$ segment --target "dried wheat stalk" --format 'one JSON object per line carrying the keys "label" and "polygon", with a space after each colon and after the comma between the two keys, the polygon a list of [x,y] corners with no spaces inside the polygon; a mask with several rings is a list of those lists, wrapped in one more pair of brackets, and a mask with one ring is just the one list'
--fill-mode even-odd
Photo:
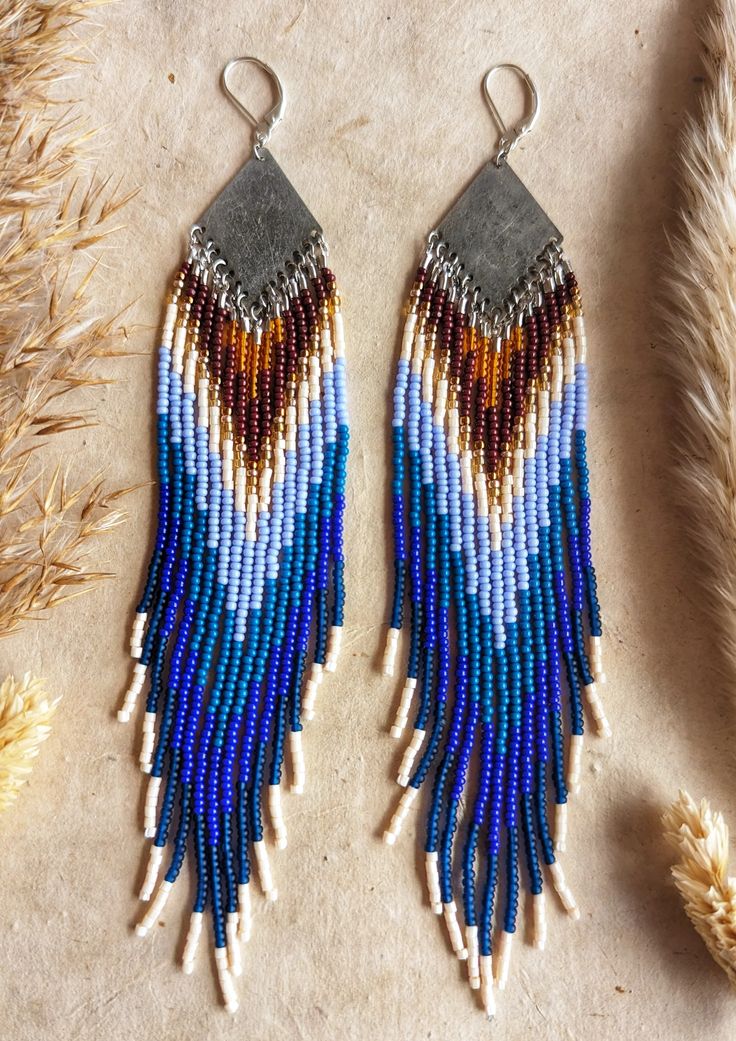
{"label": "dried wheat stalk", "polygon": [[50,480],[42,480],[51,455],[48,443],[68,431],[91,425],[95,417],[86,405],[86,389],[108,382],[100,372],[100,358],[123,352],[119,317],[100,319],[90,308],[90,284],[100,259],[99,246],[114,229],[110,220],[130,198],[90,171],[92,133],[58,92],[68,85],[76,63],[86,60],[77,29],[97,2],[0,0],[0,637],[16,631],[24,621],[76,595],[105,575],[89,564],[88,553],[97,536],[116,526],[124,516],[115,504],[126,490],[107,491],[99,475],[80,483],[56,467]]}

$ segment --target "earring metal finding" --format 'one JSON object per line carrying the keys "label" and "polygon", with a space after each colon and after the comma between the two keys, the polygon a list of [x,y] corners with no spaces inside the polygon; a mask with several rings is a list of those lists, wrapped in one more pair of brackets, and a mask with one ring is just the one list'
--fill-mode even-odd
{"label": "earring metal finding", "polygon": [[[277,125],[283,120],[286,102],[283,85],[277,73],[268,64],[253,56],[245,56],[232,59],[226,64],[222,74],[222,81],[223,89],[237,109],[255,129],[255,143],[252,152],[257,160],[264,161],[263,151]],[[233,69],[240,64],[251,64],[256,66],[266,73],[275,87],[277,98],[275,105],[259,120],[250,112],[232,90],[229,81],[229,77]]]}
{"label": "earring metal finding", "polygon": [[[498,148],[494,160],[496,167],[500,165],[522,138],[531,132],[538,118],[540,110],[540,100],[538,91],[531,77],[518,65],[511,63],[500,63],[490,68],[483,79],[483,87],[484,95],[492,116],[501,134],[498,144]],[[516,74],[522,81],[529,93],[531,101],[531,113],[514,126],[507,127],[492,97],[490,90],[490,84],[493,77],[499,70],[507,70]]]}

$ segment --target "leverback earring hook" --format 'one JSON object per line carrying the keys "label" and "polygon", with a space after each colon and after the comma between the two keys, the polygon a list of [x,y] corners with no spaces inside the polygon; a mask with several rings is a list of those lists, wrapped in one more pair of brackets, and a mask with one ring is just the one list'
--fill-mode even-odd
{"label": "leverback earring hook", "polygon": [[[286,101],[283,85],[278,75],[268,64],[253,56],[245,56],[232,59],[226,65],[222,74],[222,81],[223,89],[237,109],[255,129],[255,142],[253,150],[254,155],[258,160],[263,161],[262,150],[268,142],[275,128],[283,119]],[[236,66],[245,63],[253,64],[265,72],[271,80],[275,87],[277,96],[276,104],[259,120],[246,108],[230,87],[228,80],[229,75]]]}
{"label": "leverback earring hook", "polygon": [[[483,91],[492,116],[501,134],[498,145],[498,149],[494,159],[496,166],[500,165],[522,138],[531,132],[537,120],[540,110],[540,100],[538,91],[531,77],[518,65],[511,63],[500,63],[489,69],[483,80]],[[490,84],[492,78],[499,70],[506,70],[514,72],[523,82],[527,88],[531,99],[531,113],[512,128],[507,127],[491,95]]]}

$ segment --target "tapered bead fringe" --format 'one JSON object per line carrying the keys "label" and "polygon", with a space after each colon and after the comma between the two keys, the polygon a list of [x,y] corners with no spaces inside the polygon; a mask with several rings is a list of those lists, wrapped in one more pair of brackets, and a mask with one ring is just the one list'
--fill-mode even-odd
{"label": "tapered bead fringe", "polygon": [[[611,733],[602,704],[602,630],[591,544],[591,507],[587,453],[587,343],[578,283],[556,242],[549,246],[505,301],[482,301],[454,252],[432,235],[409,297],[394,390],[392,507],[395,537],[394,592],[382,666],[386,676],[402,676],[390,734],[404,741],[396,780],[403,789],[383,838],[395,844],[426,781],[432,786],[424,840],[428,903],[442,918],[454,954],[468,961],[468,984],[479,991],[488,1017],[495,1015],[495,991],[505,989],[509,976],[522,887],[520,861],[523,856],[535,947],[544,948],[547,936],[543,865],[562,906],[574,919],[580,912],[557,857],[568,845],[569,799],[579,791],[584,763],[584,703],[599,735]],[[458,873],[462,900],[455,903]]]}
{"label": "tapered bead fringe", "polygon": [[143,826],[151,845],[141,899],[150,902],[135,931],[144,936],[157,921],[187,855],[193,860],[198,885],[182,960],[185,973],[193,970],[206,911],[211,913],[218,978],[225,1007],[234,1012],[238,1003],[234,981],[243,971],[239,945],[251,934],[251,866],[265,899],[275,901],[277,891],[263,823],[264,799],[276,848],[287,846],[286,812],[282,800],[284,760],[289,745],[293,792],[305,789],[302,721],[316,712],[316,685],[336,667],[344,621],[343,519],[349,434],[346,397],[344,335],[339,295],[320,235],[279,270],[256,304],[249,307],[205,231],[195,228],[187,260],[178,271],[164,317],[158,364],[157,419],[159,504],[155,544],[129,642],[135,668],[117,717],[127,723],[145,691],[145,710],[137,756],[147,781]]}

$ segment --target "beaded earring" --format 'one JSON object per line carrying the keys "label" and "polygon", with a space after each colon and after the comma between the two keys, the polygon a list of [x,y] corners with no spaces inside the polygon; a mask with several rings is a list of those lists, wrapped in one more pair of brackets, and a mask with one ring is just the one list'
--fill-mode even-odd
{"label": "beaded earring", "polygon": [[[494,66],[483,79],[484,93],[501,134],[498,151],[431,234],[409,296],[393,401],[393,516],[395,532],[395,591],[382,672],[394,676],[405,601],[410,605],[407,674],[390,734],[399,739],[413,710],[414,730],[401,760],[398,782],[404,789],[383,838],[393,845],[425,779],[434,771],[426,828],[425,861],[430,905],[444,919],[454,953],[467,964],[470,987],[479,990],[488,1017],[495,1013],[494,988],[505,988],[520,892],[520,845],[526,862],[535,947],[545,946],[544,863],[564,909],[575,919],[580,915],[557,856],[565,847],[568,796],[579,788],[583,737],[583,693],[599,734],[610,734],[598,691],[602,683],[601,620],[591,553],[590,500],[586,438],[587,402],[586,338],[578,283],[561,248],[561,235],[507,164],[507,155],[536,122],[540,103],[533,82],[517,65]],[[532,116],[507,130],[490,95],[490,78],[502,67],[518,75],[531,93]],[[504,891],[500,934],[492,938],[498,887]],[[460,874],[464,931],[455,905],[454,863]],[[548,820],[548,780],[554,805],[554,836]],[[563,732],[571,731],[566,752]]]}
{"label": "beaded earring", "polygon": [[[139,766],[148,775],[143,830],[152,843],[140,899],[151,902],[135,931],[144,936],[158,920],[190,847],[196,872],[196,895],[183,954],[184,972],[192,972],[206,908],[211,909],[218,980],[228,1011],[238,1008],[233,979],[241,973],[240,945],[251,931],[251,857],[263,895],[272,902],[277,897],[265,837],[262,806],[265,794],[275,846],[285,848],[288,839],[281,797],[281,780],[287,731],[291,763],[291,792],[301,794],[305,781],[301,721],[313,716],[317,688],[324,673],[335,670],[343,624],[343,519],[348,441],[343,324],[335,278],[326,265],[327,248],[319,226],[265,147],[284,110],[283,87],[273,70],[253,57],[233,59],[223,71],[224,91],[255,128],[255,153],[193,227],[187,257],[176,275],[164,318],[159,355],[157,409],[159,505],[155,544],[131,636],[134,676],[117,717],[127,723],[144,688],[147,692]],[[229,89],[230,71],[239,63],[253,63],[273,78],[279,102],[262,121],[256,121]]]}

